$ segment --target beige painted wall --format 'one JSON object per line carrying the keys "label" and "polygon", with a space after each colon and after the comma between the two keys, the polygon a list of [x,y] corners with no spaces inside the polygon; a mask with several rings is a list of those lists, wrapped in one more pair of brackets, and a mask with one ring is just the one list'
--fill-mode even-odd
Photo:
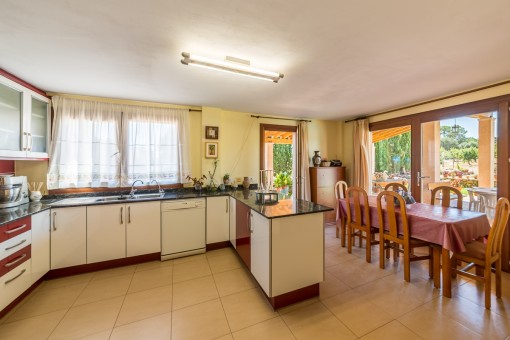
{"label": "beige painted wall", "polygon": [[[191,173],[192,177],[198,177],[213,170],[213,159],[205,159],[205,142],[219,142],[219,163],[215,178],[216,184],[221,183],[223,175],[228,172],[233,178],[251,177],[254,183],[258,182],[259,172],[259,163],[260,123],[297,126],[297,121],[288,121],[266,118],[252,118],[251,113],[230,111],[211,107],[203,107],[201,112],[191,111],[189,116],[190,130],[190,153]],[[343,150],[341,146],[343,123],[332,121],[313,120],[309,125],[309,158],[313,155],[313,150],[320,150],[323,158],[333,159],[338,158],[342,159]],[[48,165],[47,161],[16,161],[16,175],[27,175],[30,181],[41,181],[45,183]],[[205,139],[205,126],[219,126],[219,140],[214,140]],[[46,194],[46,183],[43,189]]]}
{"label": "beige painted wall", "polygon": [[[405,109],[397,109],[393,111],[370,118],[368,118],[370,123],[374,122],[386,120],[393,118],[410,115],[418,113],[462,104],[485,99],[505,95],[510,94],[510,83],[482,90],[462,95],[456,96],[446,99]],[[342,161],[347,168],[347,176],[350,181],[352,181],[352,173],[348,170],[353,170],[353,150],[352,148],[353,122],[343,124],[344,126],[342,134],[344,142],[343,157]]]}

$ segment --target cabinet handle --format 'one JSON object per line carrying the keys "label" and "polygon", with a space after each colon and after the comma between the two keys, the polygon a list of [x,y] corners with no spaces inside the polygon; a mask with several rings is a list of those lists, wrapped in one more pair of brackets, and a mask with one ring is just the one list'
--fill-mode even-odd
{"label": "cabinet handle", "polygon": [[24,224],[22,226],[9,230],[8,230],[3,233],[7,234],[11,234],[16,232],[26,227],[28,225]]}
{"label": "cabinet handle", "polygon": [[56,225],[56,212],[53,212],[53,218],[52,222],[53,230],[55,231],[57,230]]}
{"label": "cabinet handle", "polygon": [[10,267],[24,259],[27,255],[25,252],[24,254],[23,254],[15,259],[14,261],[10,262],[5,264],[4,266],[8,268],[9,267]]}
{"label": "cabinet handle", "polygon": [[15,248],[24,243],[28,240],[25,239],[16,244],[12,246],[5,248],[5,251],[7,251],[11,249]]}
{"label": "cabinet handle", "polygon": [[128,223],[131,223],[130,208],[130,206],[128,206]]}
{"label": "cabinet handle", "polygon": [[230,212],[229,211],[228,207],[229,209],[229,199],[227,198],[225,202],[226,202],[226,213]]}
{"label": "cabinet handle", "polygon": [[120,223],[121,225],[124,224],[123,217],[123,207],[121,207],[120,212]]}
{"label": "cabinet handle", "polygon": [[27,143],[29,139],[30,141],[27,146],[27,150],[30,151],[32,150],[33,142],[32,134],[31,133],[27,133]]}
{"label": "cabinet handle", "polygon": [[5,282],[4,284],[6,285],[10,283],[15,280],[26,272],[26,269],[23,269],[20,273],[11,279],[10,279],[6,281]]}
{"label": "cabinet handle", "polygon": [[22,148],[24,152],[25,150],[26,152],[27,148],[28,140],[27,133],[25,132],[23,132]]}

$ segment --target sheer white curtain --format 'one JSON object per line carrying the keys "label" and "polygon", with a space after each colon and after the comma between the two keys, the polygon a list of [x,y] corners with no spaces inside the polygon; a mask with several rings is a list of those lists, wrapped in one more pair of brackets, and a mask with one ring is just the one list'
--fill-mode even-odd
{"label": "sheer white curtain", "polygon": [[371,164],[370,160],[372,159],[371,154],[371,135],[369,129],[369,121],[367,119],[354,121],[353,137],[354,145],[354,173],[353,184],[362,188],[367,192],[371,192]]}
{"label": "sheer white curtain", "polygon": [[123,128],[122,149],[124,150],[122,172],[122,182],[124,186],[130,186],[134,180],[140,179],[145,182],[156,178],[160,184],[185,183],[185,178],[189,173],[189,123],[188,116],[189,110],[183,109],[160,108],[150,107],[125,106],[123,113]]}
{"label": "sheer white curtain", "polygon": [[309,170],[310,162],[308,150],[308,127],[306,121],[300,121],[298,124],[298,172],[297,176],[298,188],[298,199],[309,200],[311,199],[310,190],[310,183]]}
{"label": "sheer white curtain", "polygon": [[121,117],[121,111],[118,105],[72,99],[56,96],[51,99],[55,114],[54,117],[52,131],[52,139],[50,149],[50,159],[48,175],[48,189],[91,187],[117,187],[120,183],[120,161],[119,148]]}

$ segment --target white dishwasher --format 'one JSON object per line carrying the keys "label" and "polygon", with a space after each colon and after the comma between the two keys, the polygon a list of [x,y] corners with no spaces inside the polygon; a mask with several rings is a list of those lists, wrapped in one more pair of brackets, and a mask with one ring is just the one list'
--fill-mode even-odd
{"label": "white dishwasher", "polygon": [[201,199],[188,199],[162,202],[161,207],[161,227],[162,229],[161,260],[166,260],[205,252],[206,244],[206,224],[205,215],[206,201],[202,197]]}

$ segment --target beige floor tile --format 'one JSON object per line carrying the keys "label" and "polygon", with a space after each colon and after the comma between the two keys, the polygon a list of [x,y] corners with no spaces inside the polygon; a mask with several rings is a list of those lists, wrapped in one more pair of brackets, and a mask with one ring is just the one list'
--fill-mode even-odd
{"label": "beige floor tile", "polygon": [[134,339],[132,340],[146,339],[157,340],[170,339],[171,335],[171,330],[172,320],[171,313],[167,313],[124,325],[119,327],[115,327],[111,335],[110,340],[125,340]]}
{"label": "beige floor tile", "polygon": [[175,283],[193,279],[209,275],[212,274],[207,260],[204,256],[204,258],[196,259],[195,260],[182,263],[175,263],[173,267],[173,282]]}
{"label": "beige floor tile", "polygon": [[220,296],[224,296],[239,292],[256,287],[256,284],[250,274],[243,268],[241,268],[232,270],[216,274],[213,275]]}
{"label": "beige floor tile", "polygon": [[220,300],[218,299],[178,310],[172,313],[172,340],[191,339],[191,340],[208,339],[214,339],[229,334],[230,330]]}
{"label": "beige floor tile", "polygon": [[109,269],[103,270],[96,272],[92,278],[92,281],[97,280],[118,276],[129,274],[133,274],[138,266],[134,265],[129,265],[131,266],[126,266]]}
{"label": "beige floor tile", "polygon": [[[469,300],[480,306],[485,307],[485,295],[484,285],[479,282],[471,281],[459,286],[458,286],[456,290],[452,290],[454,298],[457,295]],[[496,297],[495,291],[492,291],[491,296],[491,311],[505,317],[505,318],[510,319],[510,286],[502,285],[502,298],[500,299]]]}
{"label": "beige floor tile", "polygon": [[232,335],[233,334],[229,334],[222,336],[215,339],[216,340],[232,340],[234,339]]}
{"label": "beige floor tile", "polygon": [[337,295],[333,297],[322,300],[323,304],[341,321],[353,332],[359,337],[364,335],[382,326],[387,323],[391,322],[394,318],[389,314],[366,298],[361,294],[354,291],[350,291],[345,293]]}
{"label": "beige floor tile", "polygon": [[263,295],[263,294],[257,287],[249,290],[226,296],[221,298],[224,309],[232,332],[236,331],[274,317],[278,316],[278,313],[274,311]]}
{"label": "beige floor tile", "polygon": [[413,278],[410,283],[405,281],[398,275],[391,275],[354,289],[358,294],[367,298],[372,303],[376,305],[394,318],[397,318],[410,311],[439,296],[441,292],[433,287],[433,280],[428,280],[418,277]]}
{"label": "beige floor tile", "polygon": [[241,263],[237,256],[231,252],[229,253],[224,253],[220,255],[209,257],[207,258],[211,269],[212,273],[217,273],[226,271],[234,269],[241,268]]}
{"label": "beige floor tile", "polygon": [[321,303],[317,302],[286,314],[282,316],[283,319],[292,332],[294,336],[298,339],[354,339],[357,337],[341,322]]}
{"label": "beige floor tile", "polygon": [[312,298],[302,301],[283,307],[278,309],[277,312],[281,315],[283,315],[301,308],[320,302],[319,298],[315,297],[317,298]]}
{"label": "beige floor tile", "polygon": [[361,339],[366,340],[396,339],[417,340],[422,339],[414,333],[409,329],[396,320],[395,320],[381,327],[362,337]]}
{"label": "beige floor tile", "polygon": [[325,251],[325,267],[328,267],[343,263],[348,262],[353,260],[353,258],[347,255],[344,249],[335,247],[336,248],[326,248]]}
{"label": "beige floor tile", "polygon": [[90,282],[95,273],[88,273],[66,277],[55,279],[43,281],[40,289],[44,290],[45,289],[50,289],[59,288],[71,285],[87,283]]}
{"label": "beige floor tile", "polygon": [[295,339],[287,325],[283,321],[281,317],[278,317],[262,322],[239,331],[233,333],[234,339],[237,340],[256,340],[260,339],[269,340],[291,340]]}
{"label": "beige floor tile", "polygon": [[114,276],[89,282],[83,291],[75,301],[74,306],[77,306],[110,298],[125,295],[127,291],[133,276],[131,273],[118,276]]}
{"label": "beige floor tile", "polygon": [[162,268],[146,270],[134,273],[131,283],[128,290],[128,293],[136,292],[140,291],[159,287],[167,285],[172,284],[173,270],[173,266],[160,267]]}
{"label": "beige floor tile", "polygon": [[172,285],[168,285],[134,293],[128,294],[126,296],[116,322],[116,326],[119,326],[158,315],[170,312],[172,308],[172,292],[173,290]]}
{"label": "beige floor tile", "polygon": [[433,308],[433,303],[430,302],[406,314],[397,320],[416,334],[425,339],[446,339],[450,340],[463,339],[482,339],[481,335],[472,331],[458,322]]}
{"label": "beige floor tile", "polygon": [[430,306],[433,311],[443,314],[458,322],[469,329],[482,335],[486,339],[503,339],[510,335],[510,319],[486,309],[486,308],[459,296],[452,298],[448,298],[440,297],[431,301]]}
{"label": "beige floor tile", "polygon": [[39,290],[33,295],[23,304],[12,313],[6,320],[6,322],[10,322],[48,313],[51,312],[61,310],[66,310],[70,308],[84,289],[87,284],[85,283],[84,283],[61,287],[60,288],[52,289]]}
{"label": "beige floor tile", "polygon": [[326,270],[325,273],[325,280],[320,283],[320,298],[322,299],[326,298],[342,293],[346,292],[353,289],[347,285],[337,278],[331,274]]}
{"label": "beige floor tile", "polygon": [[109,339],[112,332],[112,330],[110,329],[105,331],[104,331],[90,335],[89,335],[79,338],[79,340],[107,340]]}
{"label": "beige floor tile", "polygon": [[14,322],[7,323],[0,325],[0,339],[4,340],[37,339],[47,339],[48,337],[62,319],[66,312],[66,310],[59,311],[48,313],[43,315],[37,316]]}
{"label": "beige floor tile", "polygon": [[378,264],[374,263],[369,264],[365,261],[361,259],[354,259],[354,260],[328,267],[327,266],[327,271],[350,287],[353,288],[369,283],[386,276],[394,274],[398,271],[396,268],[387,266],[385,270],[380,270]]}
{"label": "beige floor tile", "polygon": [[174,263],[173,260],[168,260],[164,261],[153,261],[147,262],[137,265],[136,270],[137,272],[146,270],[163,268],[164,267],[173,266]]}
{"label": "beige floor tile", "polygon": [[183,257],[177,258],[172,260],[173,264],[179,264],[193,261],[202,260],[206,259],[206,253],[202,254],[200,254]]}
{"label": "beige floor tile", "polygon": [[219,297],[213,277],[211,276],[212,275],[200,278],[177,283],[173,285],[173,296],[172,311],[203,302],[215,299]]}
{"label": "beige floor tile", "polygon": [[49,339],[69,339],[82,337],[98,333],[113,328],[116,319],[120,310],[124,297],[118,297],[87,304],[71,308],[51,335]]}

